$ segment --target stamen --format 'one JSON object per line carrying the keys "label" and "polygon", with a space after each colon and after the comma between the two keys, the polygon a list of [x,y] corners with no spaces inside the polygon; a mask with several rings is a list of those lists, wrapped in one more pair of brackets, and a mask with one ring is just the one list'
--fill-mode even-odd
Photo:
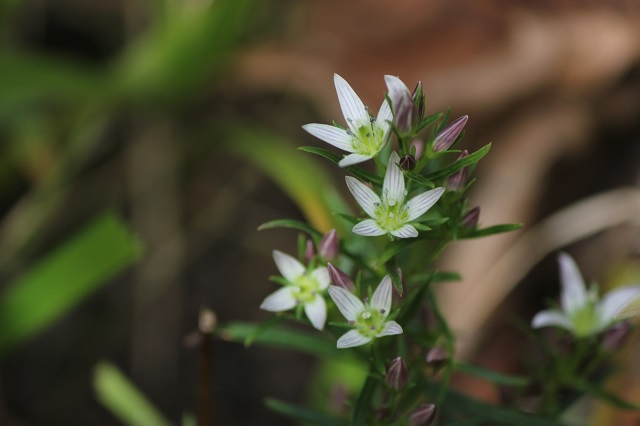
{"label": "stamen", "polygon": [[371,325],[370,328],[370,330],[375,330],[375,326],[373,325]]}
{"label": "stamen", "polygon": [[383,308],[384,309],[380,309],[380,313],[383,314],[387,311]]}
{"label": "stamen", "polygon": [[369,319],[371,316],[372,315],[368,312],[364,312],[361,314],[362,318],[367,319]]}

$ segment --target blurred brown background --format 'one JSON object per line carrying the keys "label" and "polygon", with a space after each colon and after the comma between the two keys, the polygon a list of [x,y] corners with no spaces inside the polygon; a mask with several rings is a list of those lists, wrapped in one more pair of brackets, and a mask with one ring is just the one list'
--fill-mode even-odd
{"label": "blurred brown background", "polygon": [[[232,19],[209,22],[201,18],[215,1],[156,2],[15,0],[1,8],[3,50],[0,61],[0,185],[0,283],[7,283],[94,213],[109,207],[123,217],[143,243],[145,253],[135,267],[98,291],[44,331],[6,356],[0,364],[1,425],[111,425],[119,422],[95,401],[91,385],[92,368],[99,359],[112,359],[172,422],[196,407],[197,351],[183,346],[183,337],[196,328],[200,307],[212,307],[220,321],[268,319],[257,307],[272,289],[266,278],[275,272],[270,250],[295,251],[294,231],[255,231],[259,224],[277,218],[309,218],[309,212],[295,203],[275,171],[264,165],[256,148],[231,127],[250,131],[256,141],[276,140],[295,162],[295,146],[321,144],[299,128],[305,123],[339,121],[341,116],[331,79],[334,71],[347,79],[365,102],[377,108],[384,90],[383,74],[397,75],[410,86],[422,80],[430,113],[451,108],[452,116],[470,115],[463,147],[472,150],[493,141],[491,152],[478,166],[470,198],[481,207],[482,225],[521,221],[526,227],[517,233],[451,245],[441,262],[442,269],[460,269],[465,281],[441,288],[443,308],[460,338],[460,355],[503,371],[517,371],[524,338],[510,324],[514,316],[527,320],[559,291],[554,252],[563,248],[575,255],[587,279],[596,277],[604,287],[630,277],[639,279],[640,155],[640,3],[633,1],[486,1],[247,1],[246,10]],[[214,416],[218,425],[288,424],[262,407],[264,396],[303,403],[314,366],[311,357],[218,341],[214,342]],[[639,401],[637,346],[634,342],[621,357],[631,374],[611,384],[629,399]],[[594,425],[633,425],[640,417],[592,404]],[[342,172],[312,159],[344,195]],[[470,383],[458,383],[486,399],[495,399],[494,391]],[[222,21],[235,31],[213,32]],[[100,85],[104,74],[113,85]],[[62,76],[71,69],[77,78]]]}

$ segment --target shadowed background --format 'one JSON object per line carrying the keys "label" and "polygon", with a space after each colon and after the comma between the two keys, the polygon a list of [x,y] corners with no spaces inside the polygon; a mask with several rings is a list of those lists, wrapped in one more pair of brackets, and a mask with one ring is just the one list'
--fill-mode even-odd
{"label": "shadowed background", "polygon": [[[383,74],[397,75],[410,86],[423,81],[429,113],[451,108],[452,116],[470,115],[463,146],[471,151],[493,141],[491,153],[478,164],[470,198],[482,208],[480,223],[524,222],[526,228],[515,233],[451,245],[440,262],[443,269],[460,270],[465,281],[441,287],[443,309],[460,339],[460,356],[505,372],[518,372],[525,338],[511,325],[515,316],[526,321],[558,293],[555,252],[563,248],[574,254],[586,278],[596,278],[604,287],[640,281],[639,245],[640,190],[640,7],[633,1],[376,1],[324,2],[208,0],[146,2],[11,0],[0,7],[0,423],[11,425],[121,425],[94,387],[94,368],[105,359],[116,365],[173,424],[197,410],[199,342],[184,338],[196,330],[201,307],[213,308],[220,323],[236,320],[264,320],[270,317],[257,306],[273,288],[266,278],[276,272],[270,250],[295,251],[297,235],[292,231],[256,231],[257,225],[276,218],[304,218],[323,231],[332,228],[332,212],[354,206],[345,192],[343,173],[294,147],[323,144],[301,130],[303,123],[342,121],[332,81],[334,71],[348,80],[365,103],[378,107],[384,90]],[[288,424],[261,404],[267,395],[298,403],[313,398],[315,364],[309,356],[215,340],[210,355],[213,417],[219,425]],[[610,386],[631,401],[640,401],[637,335],[619,358],[629,374],[613,379]],[[639,417],[590,402],[588,409],[594,425],[633,425]],[[499,398],[493,389],[458,378],[460,388],[490,401]]]}

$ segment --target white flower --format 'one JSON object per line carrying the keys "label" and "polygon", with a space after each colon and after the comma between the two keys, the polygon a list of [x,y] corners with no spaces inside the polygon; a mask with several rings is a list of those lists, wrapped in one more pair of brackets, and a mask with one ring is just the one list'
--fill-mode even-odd
{"label": "white flower", "polygon": [[560,253],[558,257],[560,267],[561,295],[561,310],[544,310],[535,315],[532,321],[532,327],[537,328],[549,326],[555,326],[566,329],[577,337],[583,337],[596,334],[609,328],[615,321],[629,317],[637,314],[631,308],[631,303],[637,301],[640,294],[640,285],[627,286],[610,291],[599,301],[596,286],[587,291],[583,278],[574,260],[567,253]]}
{"label": "white flower", "polygon": [[348,83],[340,75],[334,74],[334,82],[341,109],[348,126],[347,130],[334,126],[316,123],[304,125],[303,129],[322,140],[334,146],[350,153],[338,163],[340,167],[345,167],[360,163],[372,158],[383,148],[390,136],[390,121],[393,115],[385,98],[378,113],[377,119],[371,116],[361,100]]}
{"label": "white flower", "polygon": [[329,286],[329,294],[342,314],[355,328],[340,337],[337,343],[337,348],[345,348],[363,345],[377,338],[390,335],[402,334],[403,329],[396,321],[385,321],[391,308],[392,294],[392,287],[391,278],[387,275],[383,279],[373,294],[370,303],[363,302],[352,293],[345,289],[333,285]]}
{"label": "white flower", "polygon": [[357,234],[367,236],[380,236],[388,233],[399,238],[412,238],[418,236],[418,231],[410,223],[418,218],[428,210],[439,200],[445,189],[441,187],[420,194],[405,202],[406,194],[404,177],[398,165],[399,156],[394,151],[390,156],[383,184],[382,199],[370,188],[353,177],[346,177],[347,186],[360,206],[372,218],[363,220],[354,226],[352,231]]}
{"label": "white flower", "polygon": [[273,257],[279,271],[289,284],[266,297],[260,306],[261,309],[274,312],[286,311],[300,304],[304,305],[305,314],[313,326],[319,330],[323,329],[326,319],[326,305],[322,294],[329,285],[330,281],[327,267],[320,267],[308,272],[303,264],[291,256],[277,250],[273,250]]}

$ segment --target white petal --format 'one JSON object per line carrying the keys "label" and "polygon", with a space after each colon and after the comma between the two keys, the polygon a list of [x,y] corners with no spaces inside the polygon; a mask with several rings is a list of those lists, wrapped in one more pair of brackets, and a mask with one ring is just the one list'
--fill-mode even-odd
{"label": "white petal", "polygon": [[403,201],[405,194],[404,195],[405,187],[404,177],[398,165],[399,157],[397,153],[393,151],[390,156],[387,167],[383,184],[383,199],[388,204],[392,206]]}
{"label": "white petal", "polygon": [[337,348],[346,348],[360,346],[369,343],[372,339],[368,337],[363,336],[356,330],[351,330],[339,338],[337,342]]}
{"label": "white petal", "polygon": [[288,310],[293,308],[296,304],[296,300],[293,294],[291,286],[287,286],[278,290],[266,297],[260,306],[260,310],[261,309],[273,312],[279,312]]}
{"label": "white petal", "polygon": [[418,232],[415,227],[409,224],[404,224],[401,228],[391,231],[391,234],[399,238],[414,238],[418,236]]}
{"label": "white petal", "polygon": [[307,317],[313,326],[315,328],[319,330],[323,329],[326,319],[326,305],[323,297],[319,295],[315,295],[317,296],[310,302],[305,303],[304,307],[305,313]]}
{"label": "white petal", "polygon": [[378,114],[376,118],[376,123],[386,134],[390,128],[390,123],[393,118],[391,109],[388,102],[385,98],[379,110]]}
{"label": "white petal", "polygon": [[381,228],[375,220],[371,219],[365,219],[354,226],[352,230],[353,233],[364,236],[379,236],[384,235],[388,232]]}
{"label": "white petal", "polygon": [[278,269],[284,278],[291,282],[293,282],[300,277],[305,273],[305,266],[296,259],[289,255],[277,250],[273,250],[273,258],[276,265]]}
{"label": "white petal", "polygon": [[370,306],[377,310],[384,310],[383,313],[384,317],[386,317],[390,311],[392,300],[392,281],[390,276],[386,275],[382,280],[374,292],[371,299]]}
{"label": "white petal", "polygon": [[318,283],[318,290],[324,290],[329,286],[330,282],[330,278],[328,270],[325,266],[314,269],[310,276]]}
{"label": "white petal", "polygon": [[394,112],[397,112],[400,105],[407,102],[412,102],[411,95],[410,91],[404,83],[397,77],[389,75],[385,75],[384,78],[389,91],[388,90],[388,95],[391,101]]}
{"label": "white petal", "polygon": [[366,155],[354,153],[355,154],[350,154],[345,157],[341,160],[339,161],[338,165],[343,168],[348,167],[355,164],[361,163],[368,160],[372,158],[372,156],[370,155]]}
{"label": "white petal", "polygon": [[615,320],[622,319],[637,315],[640,310],[640,285],[635,285],[614,289],[605,295],[600,305],[601,313],[603,321],[610,322]]}
{"label": "white petal", "polygon": [[334,82],[340,105],[343,115],[349,126],[354,133],[358,135],[358,125],[356,121],[361,125],[369,122],[369,115],[363,103],[355,92],[345,80],[337,74],[334,74]]}
{"label": "white petal", "polygon": [[402,328],[397,322],[393,321],[388,321],[387,323],[386,321],[384,328],[378,335],[378,337],[382,337],[384,336],[401,334],[403,333],[403,329]]}
{"label": "white petal", "polygon": [[336,305],[344,317],[349,321],[354,321],[359,314],[364,310],[364,305],[360,299],[350,292],[338,286],[330,285],[328,288],[329,294]]}
{"label": "white petal", "polygon": [[563,313],[555,310],[545,310],[536,314],[532,320],[532,328],[538,328],[552,326],[560,327],[571,331],[573,328],[571,323],[567,316]]}
{"label": "white petal", "polygon": [[409,200],[406,205],[408,217],[407,221],[412,221],[420,217],[434,205],[440,198],[444,192],[445,188],[440,187],[428,191],[418,195]]}
{"label": "white petal", "polygon": [[354,152],[352,144],[352,137],[344,130],[330,125],[314,123],[303,125],[302,128],[314,136],[336,147],[349,152]]}
{"label": "white petal", "polygon": [[381,201],[377,194],[367,186],[351,176],[344,177],[348,188],[358,203],[369,216],[375,218],[375,209],[380,205]]}
{"label": "white petal", "polygon": [[573,258],[564,252],[559,254],[558,258],[560,269],[560,277],[562,289],[561,292],[561,305],[564,312],[569,313],[581,308],[587,303],[588,297],[583,278]]}

